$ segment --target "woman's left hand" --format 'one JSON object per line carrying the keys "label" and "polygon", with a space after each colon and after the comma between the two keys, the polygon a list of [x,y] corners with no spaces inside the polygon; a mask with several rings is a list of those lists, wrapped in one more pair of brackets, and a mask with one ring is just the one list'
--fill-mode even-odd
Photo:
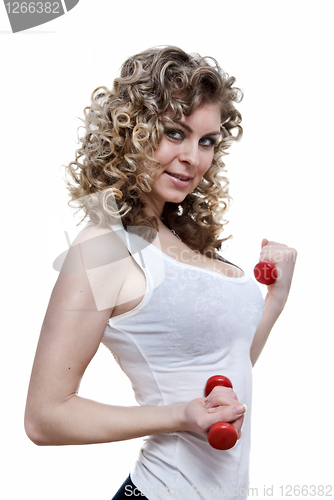
{"label": "woman's left hand", "polygon": [[267,286],[268,292],[264,302],[264,308],[262,317],[254,336],[250,352],[251,361],[254,366],[261,353],[271,331],[274,325],[284,308],[289,294],[297,255],[297,251],[293,248],[291,248],[286,245],[264,239],[262,239],[262,249],[260,253],[260,261],[268,261],[275,264],[277,272],[277,280],[272,284]]}
{"label": "woman's left hand", "polygon": [[275,282],[268,286],[268,293],[277,300],[284,306],[288,296],[291,285],[297,255],[297,251],[293,248],[287,246],[287,245],[263,239],[261,244],[260,261],[269,261],[274,263],[276,267],[278,276]]}

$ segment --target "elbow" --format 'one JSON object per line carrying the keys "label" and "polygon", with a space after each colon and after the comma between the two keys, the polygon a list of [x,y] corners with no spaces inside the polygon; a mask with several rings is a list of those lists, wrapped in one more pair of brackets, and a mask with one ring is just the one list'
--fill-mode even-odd
{"label": "elbow", "polygon": [[25,418],[24,426],[27,437],[35,444],[39,446],[42,446],[47,445],[46,444],[38,425],[36,425],[33,421],[26,419]]}
{"label": "elbow", "polygon": [[51,446],[55,444],[52,441],[48,435],[47,428],[47,423],[41,418],[36,415],[30,413],[26,411],[24,421],[24,428],[27,436],[32,442],[38,446]]}

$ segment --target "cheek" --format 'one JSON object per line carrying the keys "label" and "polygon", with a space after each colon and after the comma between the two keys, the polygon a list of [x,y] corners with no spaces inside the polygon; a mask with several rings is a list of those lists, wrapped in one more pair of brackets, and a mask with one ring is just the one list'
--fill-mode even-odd
{"label": "cheek", "polygon": [[165,136],[160,143],[154,154],[154,158],[159,161],[160,161],[162,165],[168,162],[168,161],[172,154],[170,146],[170,143],[166,140]]}
{"label": "cheek", "polygon": [[201,172],[202,176],[209,170],[212,164],[213,159],[214,155],[215,154],[213,154],[208,157],[204,158],[202,163],[201,166]]}

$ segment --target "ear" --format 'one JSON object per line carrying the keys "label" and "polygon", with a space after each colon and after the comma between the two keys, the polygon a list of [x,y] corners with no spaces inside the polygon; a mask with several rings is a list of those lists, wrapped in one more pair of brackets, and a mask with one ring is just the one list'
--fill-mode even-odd
{"label": "ear", "polygon": [[268,240],[264,238],[262,241],[261,245],[261,249],[268,244],[269,241]]}

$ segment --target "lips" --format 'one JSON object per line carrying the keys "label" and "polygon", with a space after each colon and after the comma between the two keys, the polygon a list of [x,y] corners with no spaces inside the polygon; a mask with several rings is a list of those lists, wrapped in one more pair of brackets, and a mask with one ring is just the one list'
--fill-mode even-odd
{"label": "lips", "polygon": [[188,181],[193,178],[191,177],[185,176],[181,174],[168,172],[166,171],[165,173],[171,176],[179,179],[183,181]]}
{"label": "lips", "polygon": [[172,173],[165,171],[164,173],[168,175],[170,182],[175,186],[179,188],[187,188],[190,184],[192,177],[187,177],[178,173]]}

